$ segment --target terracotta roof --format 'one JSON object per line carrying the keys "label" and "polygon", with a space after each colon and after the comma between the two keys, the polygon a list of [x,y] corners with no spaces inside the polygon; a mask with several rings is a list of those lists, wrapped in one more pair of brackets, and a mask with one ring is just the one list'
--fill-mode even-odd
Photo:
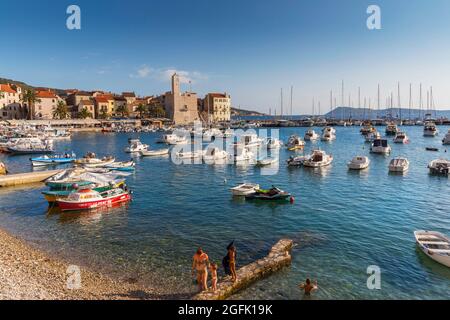
{"label": "terracotta roof", "polygon": [[0,91],[2,92],[13,93],[17,93],[16,90],[15,90],[8,84],[0,84]]}
{"label": "terracotta roof", "polygon": [[81,99],[80,104],[82,103],[84,105],[93,105],[93,102],[89,100],[82,100]]}
{"label": "terracotta roof", "polygon": [[101,96],[97,96],[95,99],[97,103],[108,103],[108,98]]}
{"label": "terracotta roof", "polygon": [[46,91],[36,91],[36,94],[37,98],[48,98],[55,99],[56,97],[56,96],[53,91],[48,90],[44,90]]}
{"label": "terracotta roof", "polygon": [[133,92],[124,92],[122,93],[123,97],[135,97],[135,93]]}
{"label": "terracotta roof", "polygon": [[227,98],[227,96],[225,94],[221,93],[209,93],[208,95],[214,98]]}
{"label": "terracotta roof", "polygon": [[114,100],[119,101],[125,101],[127,100],[123,97],[122,97],[118,96],[120,97],[114,97]]}
{"label": "terracotta roof", "polygon": [[107,100],[113,100],[114,98],[112,94],[100,94],[102,95],[98,95],[97,98],[103,98]]}
{"label": "terracotta roof", "polygon": [[91,96],[93,95],[89,92],[83,91],[79,91],[75,92],[76,95],[81,96]]}

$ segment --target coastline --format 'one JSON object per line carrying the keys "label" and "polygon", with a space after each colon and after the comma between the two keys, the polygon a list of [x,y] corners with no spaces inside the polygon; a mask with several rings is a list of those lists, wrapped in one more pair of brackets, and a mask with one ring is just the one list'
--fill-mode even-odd
{"label": "coastline", "polygon": [[22,240],[0,229],[0,241],[1,245],[0,256],[0,300],[82,300],[92,300],[153,299],[157,300],[175,298],[159,294],[156,289],[120,280],[116,280],[80,266],[81,284],[80,289],[67,289],[67,279],[71,275],[67,273],[69,262],[58,259],[30,246]]}

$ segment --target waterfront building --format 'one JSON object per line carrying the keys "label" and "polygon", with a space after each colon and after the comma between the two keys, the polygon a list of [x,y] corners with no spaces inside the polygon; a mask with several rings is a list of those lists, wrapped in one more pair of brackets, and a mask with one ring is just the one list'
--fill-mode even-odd
{"label": "waterfront building", "polygon": [[226,122],[230,121],[231,117],[231,97],[226,93],[208,93],[205,97],[203,103],[203,111],[207,112],[210,122]]}
{"label": "waterfront building", "polygon": [[134,92],[123,92],[122,95],[122,97],[126,99],[128,105],[130,105],[136,101],[137,99],[137,98]]}
{"label": "waterfront building", "polygon": [[68,106],[72,106],[78,108],[81,101],[84,100],[92,100],[93,98],[92,94],[90,92],[82,91],[78,91],[78,90],[71,93],[68,93],[68,95],[66,99],[66,103]]}
{"label": "waterfront building", "polygon": [[114,114],[115,102],[114,97],[112,94],[108,93],[104,93],[100,94],[96,94],[95,99],[94,97],[95,109],[95,116],[96,118],[109,117],[113,115]]}
{"label": "waterfront building", "polygon": [[114,109],[112,110],[112,114],[116,116],[122,116],[122,112],[119,111],[122,110],[128,111],[127,102],[127,100],[122,96],[114,96]]}
{"label": "waterfront building", "polygon": [[171,119],[176,125],[182,125],[191,124],[200,119],[198,110],[197,105],[197,94],[192,92],[186,92],[182,93],[180,89],[180,82],[178,74],[174,73],[172,76],[172,91],[165,94],[164,101],[164,105],[167,117]]}
{"label": "waterfront building", "polygon": [[79,104],[78,105],[77,113],[81,112],[84,108],[85,109],[92,114],[92,117],[89,118],[94,118],[95,116],[95,106],[93,101],[89,100],[81,100]]}
{"label": "waterfront building", "polygon": [[21,98],[22,91],[21,87],[9,84],[0,84],[0,119],[19,119],[23,117]]}
{"label": "waterfront building", "polygon": [[37,90],[36,93],[37,100],[34,105],[34,114],[33,119],[53,119],[53,113],[57,106],[58,102],[63,100],[51,90],[47,89],[48,90]]}

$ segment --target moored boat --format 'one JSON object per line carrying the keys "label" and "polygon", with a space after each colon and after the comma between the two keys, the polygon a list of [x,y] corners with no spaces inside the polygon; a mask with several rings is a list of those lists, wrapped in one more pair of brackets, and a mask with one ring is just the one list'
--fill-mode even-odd
{"label": "moored boat", "polygon": [[57,155],[53,156],[49,156],[45,155],[40,157],[30,158],[30,162],[31,161],[33,166],[40,166],[55,165],[71,163],[75,161],[77,156],[73,153],[71,154]]}
{"label": "moored boat", "polygon": [[308,130],[307,130],[304,136],[304,140],[307,141],[313,141],[318,140],[320,136],[314,130],[310,129]]}
{"label": "moored boat", "polygon": [[287,148],[289,151],[293,151],[301,149],[303,149],[305,145],[305,143],[301,138],[296,135],[292,135],[289,139],[287,144]]}
{"label": "moored boat", "polygon": [[147,150],[149,146],[147,144],[143,144],[139,139],[129,139],[129,146],[125,148],[125,152],[130,153],[136,153]]}
{"label": "moored boat", "polygon": [[362,170],[368,168],[370,164],[370,160],[365,156],[357,156],[347,163],[347,165],[348,169],[353,170]]}
{"label": "moored boat", "polygon": [[401,131],[398,131],[394,139],[394,143],[400,143],[405,144],[409,142],[409,139],[405,132]]}
{"label": "moored boat", "polygon": [[424,128],[423,135],[429,137],[433,137],[437,135],[438,134],[438,130],[434,122],[432,121],[426,121],[424,125]]}
{"label": "moored boat", "polygon": [[450,168],[450,161],[449,161],[445,159],[435,159],[437,160],[432,160],[428,165],[428,167],[430,171],[431,174],[442,175],[448,176]]}
{"label": "moored boat", "polygon": [[279,200],[285,200],[289,199],[293,202],[293,198],[292,198],[290,193],[284,191],[274,186],[272,186],[272,188],[266,190],[264,189],[256,189],[255,192],[246,195],[245,198],[248,200],[268,200],[272,201]]}
{"label": "moored boat", "polygon": [[333,160],[333,156],[331,155],[326,154],[326,152],[321,150],[313,150],[311,155],[306,159],[304,160],[303,165],[306,167],[310,167],[317,168],[327,166],[331,164]]}
{"label": "moored boat", "polygon": [[140,151],[141,156],[160,156],[169,154],[170,149],[168,147],[167,149],[163,149],[151,150]]}
{"label": "moored boat", "polygon": [[406,172],[409,168],[409,161],[405,158],[401,157],[397,157],[397,158],[392,159],[389,164],[389,171],[392,172]]}
{"label": "moored boat", "polygon": [[372,144],[370,150],[372,153],[383,154],[388,154],[391,152],[391,148],[388,143],[389,142],[385,139],[375,139]]}
{"label": "moored boat", "polygon": [[450,145],[450,128],[442,140],[443,145]]}
{"label": "moored boat", "polygon": [[398,131],[398,128],[396,124],[394,123],[388,123],[386,126],[386,127],[385,131],[386,135],[396,135]]}
{"label": "moored boat", "polygon": [[417,244],[424,254],[428,256],[428,257],[445,266],[450,267],[450,239],[446,236],[440,232],[432,231],[419,230],[414,232],[415,239]]}
{"label": "moored boat", "polygon": [[111,156],[106,156],[102,158],[101,159],[96,157],[95,153],[89,152],[83,158],[75,160],[74,163],[88,168],[103,167],[104,167],[115,162],[115,158]]}
{"label": "moored boat", "polygon": [[129,201],[131,197],[130,193],[126,190],[119,188],[115,188],[102,192],[98,192],[91,189],[83,189],[76,192],[72,193],[65,199],[57,199],[56,201],[59,207],[63,211],[70,211],[87,210],[96,208],[101,207],[110,207],[115,204]]}
{"label": "moored boat", "polygon": [[230,188],[231,193],[232,191],[233,196],[244,196],[253,193],[258,189],[259,189],[259,184],[247,183],[241,183],[243,184],[238,184],[238,185],[232,188]]}

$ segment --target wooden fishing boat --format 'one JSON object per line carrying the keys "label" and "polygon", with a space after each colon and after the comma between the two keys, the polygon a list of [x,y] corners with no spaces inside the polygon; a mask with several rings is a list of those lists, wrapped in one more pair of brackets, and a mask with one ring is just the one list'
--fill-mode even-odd
{"label": "wooden fishing boat", "polygon": [[243,196],[256,192],[257,189],[259,189],[259,184],[247,183],[242,183],[230,189],[231,193],[232,191],[233,196]]}
{"label": "wooden fishing boat", "polygon": [[416,242],[420,249],[429,257],[439,263],[448,267],[450,267],[450,239],[441,233],[434,231],[429,231],[419,230],[414,232]]}
{"label": "wooden fishing boat", "polygon": [[104,167],[115,162],[115,158],[111,156],[107,156],[100,159],[96,157],[95,153],[87,153],[83,158],[75,160],[74,163],[81,166],[89,168],[102,167]]}
{"label": "wooden fishing boat", "polygon": [[40,157],[30,158],[30,162],[31,161],[33,166],[41,166],[54,165],[65,164],[73,162],[76,160],[76,156],[73,154],[68,154],[64,155],[60,155],[50,156],[45,155]]}
{"label": "wooden fishing boat", "polygon": [[119,188],[114,188],[100,193],[91,189],[83,189],[79,191],[72,193],[65,199],[57,199],[57,203],[62,211],[72,211],[87,210],[96,208],[101,207],[110,207],[118,203],[126,202],[131,200],[131,196],[129,192],[123,189]]}
{"label": "wooden fishing boat", "polygon": [[170,149],[168,148],[166,149],[150,150],[142,151],[140,152],[141,156],[160,156],[169,154]]}

